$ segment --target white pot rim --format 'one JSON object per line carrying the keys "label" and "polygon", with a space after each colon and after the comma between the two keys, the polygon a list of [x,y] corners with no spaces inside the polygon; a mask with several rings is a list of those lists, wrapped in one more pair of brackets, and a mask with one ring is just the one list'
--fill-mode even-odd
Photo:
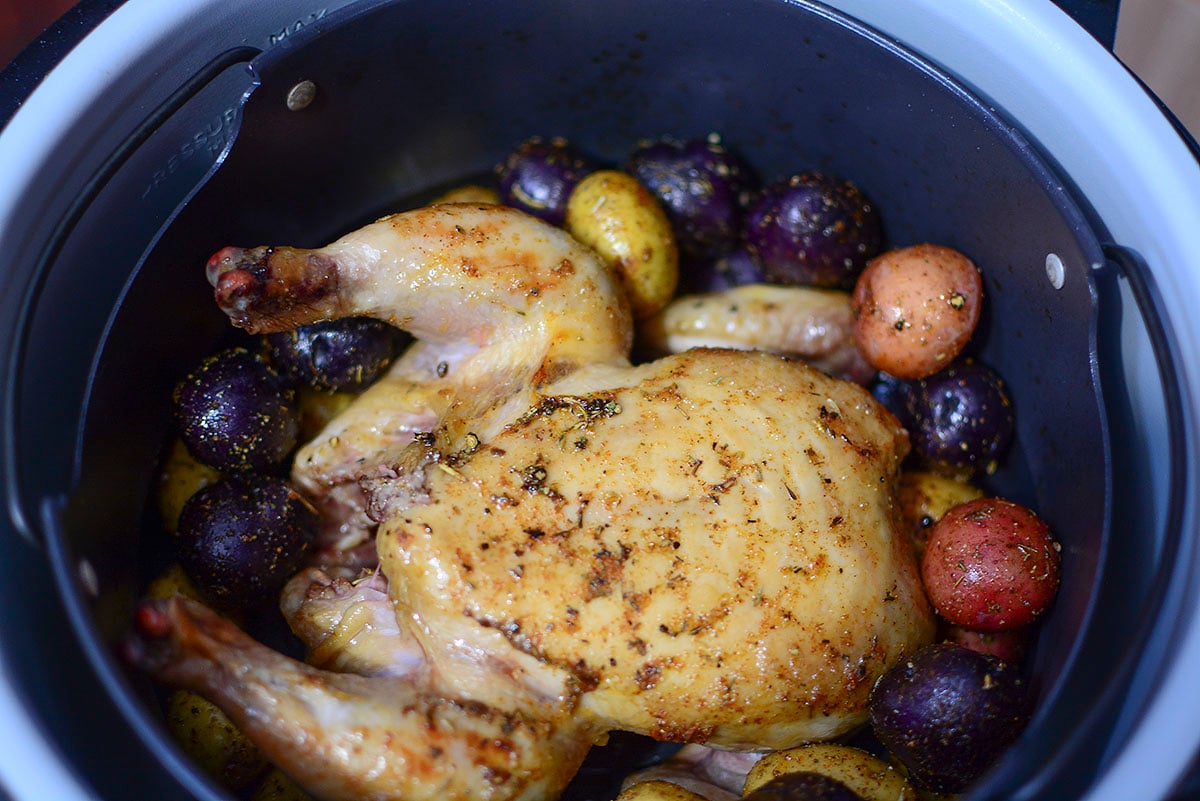
{"label": "white pot rim", "polygon": [[[884,3],[873,0],[824,0],[828,5],[859,19],[951,71],[1008,112],[1077,185],[1115,241],[1138,252],[1149,265],[1162,294],[1163,311],[1179,348],[1177,369],[1193,405],[1200,396],[1200,314],[1200,269],[1193,269],[1200,218],[1200,164],[1147,91],[1105,49],[1048,0],[908,0]],[[181,31],[195,44],[220,35],[223,46],[258,44],[269,29],[232,35],[218,26],[249,4],[220,0],[129,0],[91,31],[41,82],[0,136],[0,247],[22,236],[8,225],[73,122],[120,77],[157,61],[166,42],[178,50]],[[1100,801],[1166,797],[1200,746],[1200,728],[1194,725],[1194,709],[1200,706],[1200,613],[1180,628],[1174,662],[1159,678],[1158,690],[1124,748],[1113,757],[1101,782],[1087,798]],[[17,730],[11,741],[20,748],[0,753],[0,785],[19,798],[87,799],[91,797],[29,718],[21,699],[0,673],[0,717]],[[281,8],[313,9],[318,5],[300,0],[277,0]],[[1187,512],[1186,531],[1200,532],[1194,509]],[[322,4],[323,9],[349,4],[343,0]]]}

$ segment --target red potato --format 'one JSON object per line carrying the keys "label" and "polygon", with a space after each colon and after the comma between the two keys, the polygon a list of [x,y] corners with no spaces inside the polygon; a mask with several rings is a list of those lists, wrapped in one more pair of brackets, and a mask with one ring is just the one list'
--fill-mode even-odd
{"label": "red potato", "polygon": [[1059,544],[1054,540],[1046,523],[1030,510],[1006,500],[994,498],[981,498],[958,505],[945,514],[933,527],[921,563],[921,570],[928,598],[940,616],[950,623],[977,631],[1003,631],[1028,625],[1051,605],[1058,588],[1061,558]]}
{"label": "red potato", "polygon": [[898,482],[897,493],[903,520],[912,538],[914,549],[918,559],[923,555],[930,532],[935,523],[948,511],[959,504],[984,496],[982,491],[966,481],[939,475],[928,471],[910,470],[901,474]]}
{"label": "red potato", "polygon": [[992,632],[978,631],[943,622],[940,635],[942,641],[995,657],[1011,664],[1017,664],[1025,655],[1029,639],[1029,628],[1025,627]]}
{"label": "red potato", "polygon": [[877,369],[904,380],[924,378],[945,368],[962,350],[971,337],[978,323],[983,297],[982,281],[978,269],[970,259],[954,249],[932,244],[920,244],[886,252],[870,261],[858,279],[853,294],[854,338],[864,357]]}

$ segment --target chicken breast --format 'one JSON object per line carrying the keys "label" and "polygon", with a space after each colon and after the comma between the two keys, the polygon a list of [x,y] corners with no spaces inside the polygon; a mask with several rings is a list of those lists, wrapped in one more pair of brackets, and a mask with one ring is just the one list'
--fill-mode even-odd
{"label": "chicken breast", "polygon": [[489,657],[514,651],[537,663],[529,670],[558,673],[560,684],[579,697],[580,713],[597,716],[605,725],[678,741],[699,741],[735,748],[781,748],[842,733],[862,721],[870,683],[930,631],[909,544],[896,534],[892,485],[908,444],[893,418],[862,390],[801,364],[765,354],[700,349],[636,368],[582,369],[552,387],[507,427],[460,459],[431,448],[428,476],[428,504],[396,514],[383,522],[377,547],[400,609],[418,621],[424,648],[442,675],[466,678],[446,687],[452,693],[487,685],[455,643],[474,643],[481,630],[497,632]]}

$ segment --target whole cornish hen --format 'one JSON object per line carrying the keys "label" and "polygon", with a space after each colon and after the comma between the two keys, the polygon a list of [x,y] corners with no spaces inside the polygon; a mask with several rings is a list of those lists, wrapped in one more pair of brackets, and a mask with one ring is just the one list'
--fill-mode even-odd
{"label": "whole cornish hen", "polygon": [[591,746],[615,729],[739,750],[777,749],[843,733],[863,721],[869,688],[887,667],[932,638],[933,626],[907,539],[899,533],[892,483],[909,445],[898,422],[859,387],[785,358],[753,352],[698,349],[634,367],[628,360],[632,323],[620,290],[597,256],[561,231],[516,211],[496,206],[451,204],[386,217],[322,249],[223,249],[208,263],[217,301],[237,324],[256,333],[342,316],[372,315],[410,331],[418,340],[389,374],[298,455],[293,479],[331,514],[376,522],[380,572],[358,580],[310,567],[284,592],[283,610],[311,651],[307,665],[274,653],[196,603],[178,599],[141,605],[128,651],[135,662],[166,683],[200,690],[224,709],[275,761],[316,796],[328,799],[553,799],[562,792]]}

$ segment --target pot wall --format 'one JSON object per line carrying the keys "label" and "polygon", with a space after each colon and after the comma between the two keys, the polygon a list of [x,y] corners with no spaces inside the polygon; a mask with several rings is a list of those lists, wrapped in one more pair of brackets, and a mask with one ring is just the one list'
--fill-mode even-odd
{"label": "pot wall", "polygon": [[[876,3],[835,3],[952,68],[1020,120],[1071,178],[1115,241],[1141,252],[1158,282],[1188,403],[1184,446],[1195,452],[1194,351],[1199,338],[1184,313],[1196,296],[1194,273],[1176,266],[1189,263],[1197,201],[1196,165],[1149,100],[1103,49],[1045,3],[959,4],[947,9],[929,1],[884,8]],[[22,197],[21,205],[7,207],[0,239],[16,265],[29,264],[64,197],[70,197],[147,104],[140,97],[162,97],[220,45],[274,40],[281,19],[321,13],[298,4],[257,7],[264,19],[231,26],[222,14],[237,15],[240,11],[197,2],[157,10],[135,0],[122,8],[78,50],[102,60],[120,53],[108,72],[66,63],[29,102],[28,113],[63,122],[78,119],[102,134],[85,143],[58,139],[19,116],[0,142],[0,151],[24,154],[4,163],[21,165],[0,179],[0,202]],[[1162,797],[1196,746],[1183,718],[1179,698],[1193,699],[1195,691],[1183,682],[1200,646],[1190,624],[1196,598],[1184,574],[1195,568],[1195,556],[1189,544],[1180,555],[1172,602],[1185,618],[1177,628],[1160,630],[1146,661],[1167,653],[1180,661],[1162,672],[1147,664],[1139,680],[1138,698],[1161,686],[1173,693],[1167,700],[1146,699],[1120,725],[1133,733],[1128,750],[1112,746],[1112,770],[1095,798]],[[1124,362],[1143,372],[1129,376],[1135,407],[1152,411],[1134,421],[1133,440],[1149,453],[1165,453],[1169,431],[1157,419],[1161,405],[1151,351],[1132,310],[1122,329]],[[1146,531],[1164,541],[1168,500],[1160,489]],[[152,38],[144,51],[129,50],[130,32],[161,28],[187,33]],[[5,273],[4,318],[17,308],[21,275]],[[176,69],[150,74],[137,66],[173,54],[182,56]],[[1189,508],[1180,524],[1194,533],[1194,511]],[[231,43],[226,32],[256,29],[259,35],[240,35]],[[1185,732],[1163,743],[1159,731]],[[82,151],[68,160],[62,156],[83,144]],[[1150,726],[1135,728],[1143,714]],[[77,100],[76,93],[104,101]],[[1157,769],[1147,774],[1147,760]]]}

